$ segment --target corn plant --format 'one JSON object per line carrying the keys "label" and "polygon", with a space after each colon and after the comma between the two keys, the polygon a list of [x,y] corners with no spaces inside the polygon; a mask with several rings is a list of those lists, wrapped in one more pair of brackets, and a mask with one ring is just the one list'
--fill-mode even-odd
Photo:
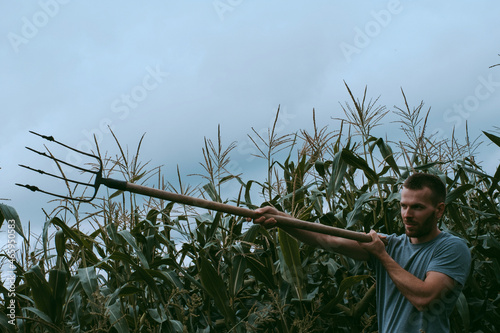
{"label": "corn plant", "polygon": [[[375,332],[377,326],[374,279],[368,264],[302,244],[281,230],[249,224],[243,218],[223,213],[196,209],[178,204],[117,191],[104,195],[92,204],[90,214],[73,201],[62,200],[59,207],[48,213],[41,236],[24,235],[19,221],[16,231],[22,235],[23,252],[17,265],[16,292],[16,331],[24,332]],[[427,114],[422,113],[423,103],[411,109],[403,92],[404,107],[396,108],[405,141],[375,136],[373,129],[383,123],[388,111],[374,100],[367,99],[367,90],[359,101],[346,84],[351,100],[341,106],[345,113],[336,132],[317,127],[313,110],[313,130],[279,136],[275,129],[280,110],[266,138],[254,130],[250,137],[263,164],[263,179],[245,181],[242,175],[230,174],[227,169],[235,143],[224,146],[219,128],[216,140],[205,139],[202,149],[202,171],[195,175],[203,182],[199,186],[187,185],[178,167],[177,185],[165,180],[161,168],[148,169],[148,163],[141,163],[139,157],[143,136],[133,155],[115,137],[119,154],[114,156],[98,153],[106,163],[106,174],[116,173],[129,182],[154,185],[159,188],[250,208],[271,205],[300,219],[358,231],[375,230],[386,233],[402,233],[403,227],[399,212],[399,189],[408,175],[416,171],[437,174],[448,187],[447,208],[440,227],[465,239],[472,252],[473,268],[452,317],[453,332],[497,332],[500,328],[499,290],[500,268],[499,193],[500,165],[493,175],[488,175],[473,158],[477,144],[466,137],[465,144],[454,138],[438,142],[425,134]],[[500,149],[500,137],[490,132],[483,133],[495,149]],[[4,325],[8,309],[0,304],[2,330],[12,333],[13,327]],[[227,200],[224,190],[230,187],[239,195]],[[13,209],[1,208],[0,224]],[[9,299],[3,286],[0,292],[5,305]]]}

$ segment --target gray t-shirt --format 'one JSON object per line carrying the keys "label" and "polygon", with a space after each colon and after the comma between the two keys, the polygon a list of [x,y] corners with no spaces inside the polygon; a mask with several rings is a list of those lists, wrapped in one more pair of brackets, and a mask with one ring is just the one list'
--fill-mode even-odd
{"label": "gray t-shirt", "polygon": [[428,271],[436,271],[447,275],[455,281],[455,286],[452,292],[443,296],[439,299],[434,301],[425,311],[420,312],[401,294],[380,262],[373,258],[370,262],[376,273],[377,308],[379,333],[418,333],[449,332],[449,317],[455,305],[457,299],[467,279],[471,263],[471,254],[466,244],[462,239],[442,231],[437,237],[428,242],[420,244],[412,244],[405,234],[398,236],[394,234],[387,236],[388,242],[386,249],[389,255],[403,268],[423,281]]}

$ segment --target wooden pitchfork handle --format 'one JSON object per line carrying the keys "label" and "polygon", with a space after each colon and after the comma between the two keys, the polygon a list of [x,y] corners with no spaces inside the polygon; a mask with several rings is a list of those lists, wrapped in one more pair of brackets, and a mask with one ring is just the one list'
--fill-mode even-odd
{"label": "wooden pitchfork handle", "polygon": [[[274,218],[277,222],[277,227],[284,227],[295,228],[339,237],[354,240],[360,242],[371,242],[372,238],[369,234],[333,227],[317,223],[303,221],[295,218],[278,215],[268,214],[259,214],[253,210],[212,201],[166,191],[152,188],[119,180],[108,178],[101,178],[100,183],[110,188],[125,191],[157,198],[197,207],[203,208],[254,219],[264,216],[267,218]],[[386,238],[381,238],[383,242],[387,245]]]}

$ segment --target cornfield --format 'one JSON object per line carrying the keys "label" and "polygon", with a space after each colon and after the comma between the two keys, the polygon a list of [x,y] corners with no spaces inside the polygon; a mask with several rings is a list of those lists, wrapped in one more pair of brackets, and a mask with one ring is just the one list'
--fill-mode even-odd
{"label": "cornfield", "polygon": [[[49,212],[41,235],[25,234],[14,208],[0,203],[0,228],[4,222],[14,218],[21,243],[15,262],[15,293],[10,293],[5,279],[0,286],[0,324],[2,332],[377,332],[374,279],[367,264],[302,244],[277,228],[267,230],[240,217],[197,209],[155,199],[142,200],[138,196],[117,191],[92,202],[93,213],[84,214],[79,203],[62,199],[57,209]],[[500,332],[500,186],[500,164],[494,175],[488,175],[474,159],[475,143],[467,138],[463,144],[453,137],[442,141],[426,135],[427,117],[422,104],[410,109],[403,92],[404,106],[396,111],[405,140],[395,142],[373,135],[373,128],[382,124],[388,112],[374,100],[366,101],[366,89],[360,101],[347,88],[352,100],[342,106],[345,115],[337,132],[317,127],[313,114],[314,131],[278,135],[275,126],[269,128],[266,137],[254,130],[250,136],[266,169],[262,179],[245,181],[242,175],[228,173],[227,168],[235,142],[224,147],[219,133],[215,142],[206,138],[203,147],[203,184],[197,187],[184,186],[180,174],[178,187],[163,179],[161,168],[151,168],[138,160],[139,148],[131,158],[116,139],[119,155],[105,158],[107,174],[117,174],[125,180],[190,195],[197,194],[212,200],[250,208],[271,205],[297,218],[341,228],[367,232],[371,229],[388,234],[405,232],[399,213],[399,191],[402,183],[411,172],[425,172],[438,175],[447,185],[447,209],[439,227],[465,239],[472,253],[472,270],[452,316],[452,332]],[[483,132],[492,149],[500,149],[500,137],[490,132]],[[226,188],[237,189],[237,198],[226,199],[224,193]],[[11,324],[9,304],[15,304],[15,326]],[[3,265],[7,265],[8,256],[5,247],[2,254]],[[83,224],[92,226],[90,232],[84,231]]]}

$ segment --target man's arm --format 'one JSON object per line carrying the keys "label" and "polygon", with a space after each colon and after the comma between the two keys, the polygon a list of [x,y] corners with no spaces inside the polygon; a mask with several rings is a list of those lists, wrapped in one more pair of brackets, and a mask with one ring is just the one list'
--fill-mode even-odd
{"label": "man's arm", "polygon": [[425,280],[422,280],[405,270],[386,252],[384,244],[380,240],[375,231],[370,232],[373,241],[369,243],[360,243],[360,245],[379,260],[386,270],[397,288],[419,311],[424,311],[433,301],[443,297],[454,287],[455,281],[450,277],[442,273],[433,271],[427,272]]}
{"label": "man's arm", "polygon": [[[295,238],[309,245],[321,248],[351,257],[353,259],[367,261],[370,257],[370,253],[365,249],[356,241],[330,235],[327,235],[300,229],[285,227],[279,227]],[[273,207],[268,206],[256,209],[256,212],[262,214],[269,214],[273,215],[290,216],[287,214],[279,211]],[[267,218],[263,216],[254,220],[254,223],[260,224],[268,228],[275,226],[278,222],[273,218]]]}

